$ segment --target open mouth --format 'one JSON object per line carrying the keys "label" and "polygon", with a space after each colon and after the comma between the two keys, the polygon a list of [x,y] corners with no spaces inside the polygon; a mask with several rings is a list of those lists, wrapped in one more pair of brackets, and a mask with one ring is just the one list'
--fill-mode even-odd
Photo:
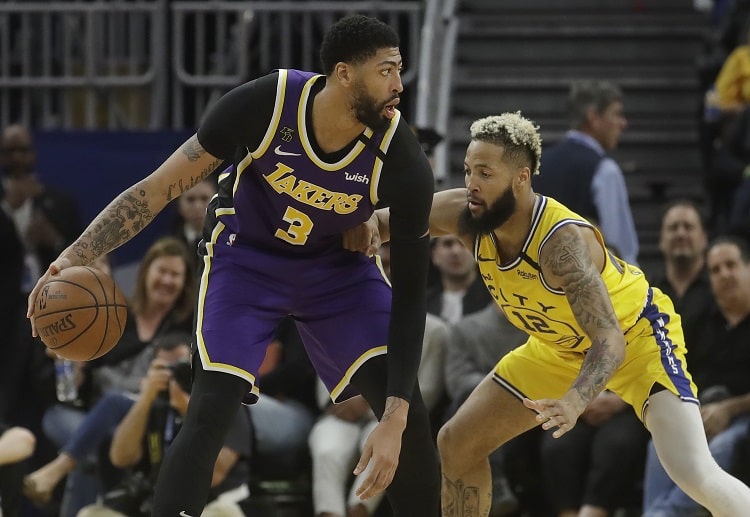
{"label": "open mouth", "polygon": [[385,114],[388,119],[392,119],[395,115],[396,111],[396,107],[400,102],[400,100],[401,99],[397,98],[385,105],[384,112],[385,110]]}

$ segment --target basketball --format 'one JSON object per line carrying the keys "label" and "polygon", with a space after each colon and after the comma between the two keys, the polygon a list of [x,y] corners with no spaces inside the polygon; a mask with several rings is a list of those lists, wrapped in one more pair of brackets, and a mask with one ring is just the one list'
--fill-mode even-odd
{"label": "basketball", "polygon": [[74,266],[62,270],[59,274],[52,276],[43,287],[37,297],[34,315],[37,332],[45,346],[63,358],[78,361],[86,361],[98,358],[110,351],[118,342],[123,333],[127,316],[127,310],[125,297],[112,278],[100,270],[85,266]]}

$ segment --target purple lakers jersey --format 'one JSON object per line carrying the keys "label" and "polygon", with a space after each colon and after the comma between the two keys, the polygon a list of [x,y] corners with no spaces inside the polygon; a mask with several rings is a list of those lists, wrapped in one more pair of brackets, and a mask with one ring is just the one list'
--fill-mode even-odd
{"label": "purple lakers jersey", "polygon": [[334,163],[328,163],[319,157],[309,139],[306,115],[311,90],[315,80],[324,80],[323,76],[295,70],[279,70],[275,107],[269,128],[257,149],[247,149],[247,155],[235,166],[219,176],[220,193],[217,203],[209,207],[215,217],[211,242],[225,245],[262,248],[268,251],[299,255],[312,256],[341,249],[341,233],[370,218],[377,201],[377,186],[385,154],[398,125],[400,115],[398,111],[385,132],[377,133],[367,128],[345,156]]}

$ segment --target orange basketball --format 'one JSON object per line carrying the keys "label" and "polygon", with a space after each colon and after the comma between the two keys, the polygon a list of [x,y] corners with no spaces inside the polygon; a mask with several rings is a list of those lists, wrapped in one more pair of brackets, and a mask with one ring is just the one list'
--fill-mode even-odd
{"label": "orange basketball", "polygon": [[37,297],[34,315],[37,332],[44,344],[62,358],[80,361],[88,361],[99,357],[110,351],[116,345],[123,333],[127,316],[127,310],[125,297],[112,278],[100,270],[85,266],[73,266],[65,269],[50,278],[44,286]]}

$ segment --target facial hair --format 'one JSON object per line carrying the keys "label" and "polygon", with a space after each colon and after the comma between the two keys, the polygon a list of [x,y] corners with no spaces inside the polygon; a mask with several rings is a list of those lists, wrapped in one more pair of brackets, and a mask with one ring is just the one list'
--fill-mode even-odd
{"label": "facial hair", "polygon": [[390,124],[390,120],[382,114],[383,110],[387,104],[391,102],[394,98],[384,102],[380,102],[370,96],[363,82],[358,81],[353,102],[353,107],[357,120],[377,132],[386,130]]}
{"label": "facial hair", "polygon": [[462,234],[488,234],[506,222],[516,210],[516,201],[511,186],[508,186],[506,190],[490,205],[484,213],[476,217],[472,215],[467,205],[461,213],[459,217],[459,229]]}

